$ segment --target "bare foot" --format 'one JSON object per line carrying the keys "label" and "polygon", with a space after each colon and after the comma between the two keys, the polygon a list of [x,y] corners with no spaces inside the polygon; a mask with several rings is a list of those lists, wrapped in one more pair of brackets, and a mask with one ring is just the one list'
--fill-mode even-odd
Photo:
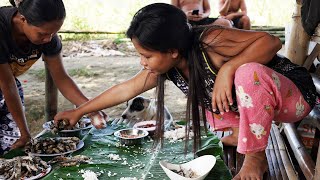
{"label": "bare foot", "polygon": [[260,152],[248,154],[245,155],[244,163],[243,163],[242,167],[239,172],[233,179],[234,180],[244,180],[248,179],[253,180],[261,180],[263,179],[263,175],[266,171],[268,166],[266,158],[265,151],[261,151],[263,152]]}
{"label": "bare foot", "polygon": [[231,128],[232,132],[232,134],[224,137],[222,139],[221,137],[221,141],[224,145],[231,146],[237,146],[238,142],[239,128]]}

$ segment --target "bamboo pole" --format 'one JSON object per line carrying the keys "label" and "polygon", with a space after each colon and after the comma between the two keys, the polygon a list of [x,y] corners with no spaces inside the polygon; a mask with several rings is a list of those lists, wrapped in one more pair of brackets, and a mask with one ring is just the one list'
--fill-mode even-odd
{"label": "bamboo pole", "polygon": [[271,152],[272,150],[273,152],[273,146],[271,138],[271,136],[269,136],[268,141],[268,145],[266,149],[266,155],[268,163],[268,178],[271,180],[275,180],[277,179],[276,176],[272,161]]}
{"label": "bamboo pole", "polygon": [[279,164],[277,160],[276,154],[275,151],[275,147],[276,145],[274,141],[273,141],[271,136],[269,136],[270,141],[271,139],[272,145],[270,147],[270,151],[269,151],[271,158],[274,172],[275,176],[276,179],[278,180],[282,179],[282,177]]}
{"label": "bamboo pole", "polygon": [[308,53],[309,43],[310,38],[304,30],[302,26],[301,19],[301,0],[297,0],[296,3],[292,18],[293,21],[291,27],[291,31],[289,40],[288,44],[286,44],[287,48],[286,49],[286,57],[290,59],[293,62],[299,65],[303,65]]}
{"label": "bamboo pole", "polygon": [[52,120],[57,112],[57,107],[58,97],[57,99],[58,94],[57,89],[55,85],[48,69],[46,65],[45,67],[45,88],[45,120],[48,121]]}
{"label": "bamboo pole", "polygon": [[281,179],[286,180],[288,180],[288,176],[286,172],[285,166],[291,166],[291,165],[286,163],[282,161],[282,156],[281,158],[280,151],[282,151],[283,150],[280,145],[276,138],[274,126],[272,124],[271,132],[270,130],[270,135],[274,145],[274,151],[276,156],[276,160],[278,164],[280,172],[281,178]]}
{"label": "bamboo pole", "polygon": [[125,32],[117,32],[101,31],[85,31],[69,30],[61,30],[57,33],[67,33],[82,34],[125,34]]}
{"label": "bamboo pole", "polygon": [[277,126],[273,124],[272,127],[273,131],[272,132],[275,139],[277,143],[280,157],[282,163],[283,163],[285,170],[285,174],[283,171],[282,173],[284,179],[297,180],[298,180],[297,173],[294,169],[292,162],[289,156],[287,155],[289,154],[286,147],[282,137],[279,130]]}
{"label": "bamboo pole", "polygon": [[314,176],[315,169],[315,165],[312,159],[308,153],[307,153],[305,148],[300,138],[296,129],[292,123],[283,123],[284,129],[284,131],[289,142],[290,146],[292,149],[300,167],[306,179],[312,179]]}

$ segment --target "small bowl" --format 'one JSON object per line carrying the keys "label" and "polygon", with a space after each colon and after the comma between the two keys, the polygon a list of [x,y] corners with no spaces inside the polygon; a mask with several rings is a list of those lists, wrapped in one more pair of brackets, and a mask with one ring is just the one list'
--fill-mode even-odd
{"label": "small bowl", "polygon": [[133,127],[133,128],[141,130],[144,130],[148,131],[149,135],[151,135],[151,137],[154,133],[156,129],[156,120],[151,120],[147,121],[143,121],[136,123]]}
{"label": "small bowl", "polygon": [[137,129],[131,128],[127,129],[125,129],[119,130],[115,132],[114,131],[114,135],[120,139],[120,143],[122,144],[129,145],[134,145],[141,144],[144,137],[148,136],[148,131],[144,130]]}
{"label": "small bowl", "polygon": [[[164,160],[160,161],[159,163],[162,168],[167,175],[171,180],[203,180],[209,173],[214,166],[216,162],[216,160],[215,156],[211,155],[205,155],[183,164],[173,164],[169,163]],[[195,173],[198,176],[193,178],[188,178],[178,174],[173,171],[180,171],[182,170],[186,171],[190,170]]]}

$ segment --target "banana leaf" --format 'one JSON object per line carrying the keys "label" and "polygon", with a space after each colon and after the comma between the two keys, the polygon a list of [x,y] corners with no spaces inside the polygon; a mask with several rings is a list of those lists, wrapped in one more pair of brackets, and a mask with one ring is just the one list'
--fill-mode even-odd
{"label": "banana leaf", "polygon": [[[88,135],[84,137],[85,147],[73,154],[74,155],[79,154],[88,156],[92,158],[92,162],[89,164],[82,164],[78,166],[68,167],[62,167],[54,166],[54,167],[50,174],[43,178],[44,180],[55,179],[82,179],[83,171],[90,170],[98,174],[98,179],[119,179],[122,177],[134,177],[137,179],[159,179],[164,180],[169,179],[159,165],[159,160],[166,160],[172,163],[184,163],[193,159],[192,146],[190,140],[189,148],[191,152],[184,154],[184,141],[173,142],[165,141],[162,148],[158,145],[157,147],[153,147],[153,140],[149,137],[146,138],[141,145],[129,146],[124,146],[119,144],[119,140],[112,135],[110,135],[110,128],[100,130],[92,129]],[[224,163],[221,159],[222,151],[221,143],[217,137],[211,134],[209,134],[202,138],[202,148],[195,155],[200,156],[206,154],[216,155],[217,159],[216,164],[206,179],[221,180],[228,180],[232,178],[231,174]],[[107,156],[110,154],[114,154],[119,155],[120,160],[112,160]]]}

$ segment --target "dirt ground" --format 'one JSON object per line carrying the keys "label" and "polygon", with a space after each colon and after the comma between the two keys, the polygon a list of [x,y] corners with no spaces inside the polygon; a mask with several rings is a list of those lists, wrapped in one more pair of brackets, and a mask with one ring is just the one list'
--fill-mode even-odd
{"label": "dirt ground", "polygon": [[[119,56],[97,57],[92,55],[89,57],[76,55],[74,58],[74,55],[68,54],[68,57],[64,57],[63,61],[64,65],[67,70],[76,69],[84,69],[90,72],[96,73],[97,75],[93,77],[73,76],[73,79],[82,91],[87,97],[92,98],[98,95],[106,89],[114,85],[124,81],[134,75],[140,70],[139,57],[135,55],[130,55],[130,53],[126,53],[126,55]],[[23,85],[25,96],[26,115],[31,133],[34,135],[41,131],[44,120],[45,84],[43,78],[42,80],[36,77],[34,72],[39,72],[43,71],[44,67],[43,61],[39,60],[28,72],[18,78]],[[178,119],[184,118],[184,114],[186,99],[184,95],[172,83],[168,82],[166,86],[166,91],[165,104],[171,112],[175,120]],[[124,103],[117,106],[103,110],[111,117],[119,117],[125,108],[125,103]],[[71,103],[60,94],[59,95],[58,104],[59,110],[65,110],[73,107]],[[142,94],[147,97],[154,98],[155,96],[154,89]],[[69,48],[67,45],[65,49]]]}

